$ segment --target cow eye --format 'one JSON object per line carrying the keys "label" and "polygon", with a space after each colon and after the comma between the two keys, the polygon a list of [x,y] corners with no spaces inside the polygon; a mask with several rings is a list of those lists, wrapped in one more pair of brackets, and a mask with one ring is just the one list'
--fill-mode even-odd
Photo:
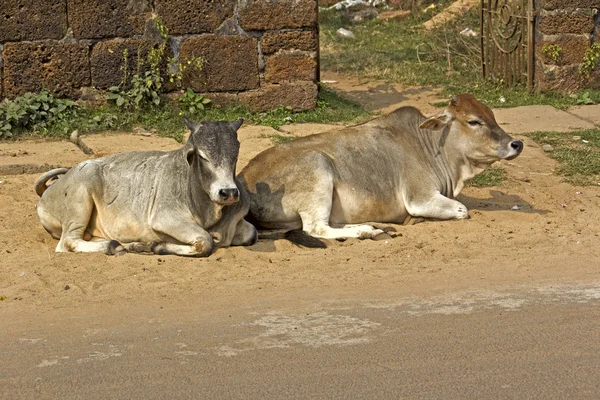
{"label": "cow eye", "polygon": [[475,120],[470,120],[472,121],[468,121],[468,123],[469,125],[474,127],[475,126],[479,126],[483,124],[479,121]]}

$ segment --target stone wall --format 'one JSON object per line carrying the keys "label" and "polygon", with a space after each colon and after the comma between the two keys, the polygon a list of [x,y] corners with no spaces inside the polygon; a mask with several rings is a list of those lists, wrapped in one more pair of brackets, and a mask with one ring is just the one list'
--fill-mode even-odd
{"label": "stone wall", "polygon": [[535,75],[536,87],[540,91],[555,90],[562,92],[570,92],[586,88],[600,89],[600,64],[588,76],[580,71],[586,52],[593,43],[600,43],[600,0],[536,0],[536,10],[537,10],[535,43],[536,61]]}
{"label": "stone wall", "polygon": [[65,0],[0,0],[0,98],[11,98],[29,91],[38,91],[44,88],[60,96],[78,98],[90,88],[105,89],[119,84],[123,80],[124,50],[129,54],[127,61],[128,71],[135,71],[139,63],[157,43],[156,18],[160,19],[169,30],[169,55],[176,58],[170,66],[164,63],[163,70],[201,57],[204,61],[201,69],[189,68],[182,73],[182,85],[202,93],[218,105],[238,101],[258,111],[285,106],[298,110],[311,109],[316,105],[318,71],[317,0]]}

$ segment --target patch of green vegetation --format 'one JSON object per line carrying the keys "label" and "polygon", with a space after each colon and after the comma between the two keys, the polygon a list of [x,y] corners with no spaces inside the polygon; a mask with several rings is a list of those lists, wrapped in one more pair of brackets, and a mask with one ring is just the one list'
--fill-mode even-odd
{"label": "patch of green vegetation", "polygon": [[278,134],[263,134],[259,136],[262,138],[267,138],[271,140],[273,144],[276,144],[285,143],[293,140],[297,138],[296,137],[287,135],[289,136]]}
{"label": "patch of green vegetation", "polygon": [[600,60],[600,43],[594,43],[585,52],[582,65],[580,67],[580,73],[589,79],[591,73],[597,66]]}
{"label": "patch of green vegetation", "polygon": [[59,99],[44,91],[36,94],[32,93],[26,93],[13,100],[0,103],[0,138],[10,138],[25,131],[31,130],[39,133],[44,134],[55,125],[74,117],[77,113],[79,105],[71,100]]}
{"label": "patch of green vegetation", "polygon": [[[183,122],[184,115],[196,121],[207,120],[226,120],[233,121],[243,117],[247,124],[263,125],[278,128],[283,125],[294,123],[358,123],[371,119],[372,115],[359,105],[338,95],[333,91],[322,85],[317,102],[317,107],[313,110],[297,112],[284,108],[263,112],[253,112],[241,106],[222,108],[211,107],[200,110],[197,106],[194,113],[190,113],[189,104],[184,104],[164,96],[158,106],[127,112],[114,104],[107,104],[100,106],[79,105],[69,100],[51,100],[63,102],[69,105],[68,110],[61,114],[56,118],[50,117],[36,124],[29,123],[18,129],[10,128],[9,132],[15,136],[30,135],[38,135],[67,138],[73,130],[77,130],[82,134],[87,134],[108,131],[131,131],[134,127],[139,126],[147,130],[155,130],[160,135],[181,140],[187,128]],[[15,102],[29,105],[31,101],[18,98]],[[0,124],[4,121],[0,113]],[[0,139],[8,136],[0,135]]]}
{"label": "patch of green vegetation", "polygon": [[566,181],[578,185],[595,185],[600,183],[600,128],[567,134],[563,133],[545,132],[535,132],[528,135],[540,145],[549,144],[554,149],[546,154],[558,161],[559,165],[556,171],[558,174],[564,176]]}
{"label": "patch of green vegetation", "polygon": [[201,95],[197,94],[189,87],[178,99],[181,109],[192,115],[198,114],[204,112],[205,108],[211,103],[211,100]]}
{"label": "patch of green vegetation", "polygon": [[[416,16],[402,21],[384,21],[377,19],[352,25],[337,10],[324,10],[320,12],[321,69],[348,73],[371,79],[383,80],[407,85],[434,86],[442,88],[441,95],[449,98],[457,93],[471,93],[490,107],[511,107],[537,104],[554,106],[561,109],[577,104],[576,98],[556,93],[530,93],[523,86],[505,87],[503,83],[484,80],[481,76],[481,55],[479,37],[466,37],[458,33],[468,27],[475,29],[479,26],[479,8],[475,7],[453,21],[431,30],[426,30],[422,25],[432,14],[444,8],[447,3],[439,2],[425,13],[417,11]],[[356,35],[356,40],[340,39],[335,32],[341,27],[349,28]],[[590,103],[600,103],[600,91],[587,90]],[[596,65],[591,50],[588,64]],[[578,92],[575,97],[584,95]]]}
{"label": "patch of green vegetation", "polygon": [[556,44],[550,44],[548,45],[542,46],[541,50],[544,55],[555,62],[558,62],[563,51],[562,47]]}
{"label": "patch of green vegetation", "polygon": [[505,174],[504,168],[494,166],[483,171],[483,172],[476,176],[467,183],[467,186],[481,188],[486,187],[499,186],[502,184]]}
{"label": "patch of green vegetation", "polygon": [[277,109],[265,112],[257,113],[249,113],[248,118],[253,124],[270,126],[276,129],[283,125],[295,123],[338,123],[342,122],[347,123],[359,123],[367,120],[371,118],[373,114],[363,109],[359,104],[337,94],[332,90],[328,89],[325,85],[322,85],[318,96],[316,108],[312,110],[297,112],[293,112],[289,108],[281,107]]}

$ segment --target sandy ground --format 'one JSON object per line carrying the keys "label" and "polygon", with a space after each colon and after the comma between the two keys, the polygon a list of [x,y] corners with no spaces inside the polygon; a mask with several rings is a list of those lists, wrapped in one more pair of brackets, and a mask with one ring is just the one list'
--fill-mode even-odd
{"label": "sandy ground", "polygon": [[[452,222],[426,222],[409,226],[394,226],[394,238],[386,241],[329,241],[326,249],[302,249],[285,240],[262,240],[254,246],[221,249],[205,260],[155,255],[54,254],[57,242],[46,233],[38,221],[33,183],[48,165],[71,166],[87,158],[130,149],[172,149],[180,146],[172,140],[129,134],[83,137],[96,154],[87,157],[72,143],[24,141],[0,144],[0,319],[3,333],[0,338],[0,398],[188,398],[201,395],[210,398],[279,398],[283,392],[290,398],[398,398],[399,392],[410,398],[558,398],[578,392],[581,398],[593,398],[599,389],[597,323],[600,276],[600,187],[574,187],[552,173],[556,165],[537,145],[524,136],[525,148],[520,158],[501,164],[508,174],[502,186],[482,189],[466,188],[459,198],[471,211],[471,220]],[[280,132],[264,127],[244,127],[241,131],[240,167],[271,143],[271,134],[300,136],[333,128],[313,124],[284,127]],[[512,125],[526,131],[513,116]]]}
{"label": "sandy ground", "polygon": [[[237,299],[268,293],[304,292],[308,296],[312,290],[366,297],[375,291],[382,296],[467,288],[500,284],[525,284],[535,281],[554,279],[568,282],[600,279],[600,252],[598,227],[600,223],[600,187],[572,187],[553,174],[554,164],[537,145],[525,138],[526,145],[523,154],[515,160],[501,163],[509,175],[502,186],[482,189],[467,188],[459,198],[471,211],[471,220],[456,222],[427,222],[411,226],[393,226],[397,231],[394,239],[382,242],[351,240],[343,242],[331,241],[327,249],[319,250],[299,248],[284,240],[262,241],[252,247],[223,249],[207,259],[190,259],[168,256],[127,255],[115,258],[99,254],[54,254],[56,242],[42,229],[35,211],[37,197],[31,190],[37,174],[7,175],[0,177],[0,250],[2,254],[0,273],[0,295],[7,298],[0,303],[1,312],[19,311],[24,308],[69,308],[77,304],[118,304],[124,302],[179,300],[221,297]],[[25,141],[12,144],[12,156],[3,156],[18,164],[40,148],[39,161],[68,166],[75,161],[74,152],[64,150],[68,143],[60,142],[34,143]],[[141,148],[176,148],[178,144],[165,139],[140,137],[135,135],[106,135],[85,139],[103,155],[133,144]],[[240,165],[272,143],[268,136],[278,132],[265,127],[246,127],[240,133],[242,145]],[[297,135],[329,128],[317,125],[286,128]]]}

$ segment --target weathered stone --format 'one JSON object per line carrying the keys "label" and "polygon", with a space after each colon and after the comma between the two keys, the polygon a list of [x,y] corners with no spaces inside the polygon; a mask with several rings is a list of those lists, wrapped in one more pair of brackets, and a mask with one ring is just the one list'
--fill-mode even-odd
{"label": "weathered stone", "polygon": [[543,56],[542,59],[549,63],[548,56],[543,55],[543,49],[551,45],[555,45],[559,46],[560,52],[556,64],[562,65],[579,64],[583,62],[583,58],[589,46],[589,39],[584,36],[568,36],[556,36],[551,39],[547,37],[543,38],[542,40],[537,42],[536,51],[538,57]]}
{"label": "weathered stone", "polygon": [[169,33],[175,35],[191,34],[213,32],[227,19],[232,17],[236,1],[232,0],[206,1],[207,0],[155,0],[156,12],[169,29]]}
{"label": "weathered stone", "polygon": [[238,95],[239,102],[254,111],[263,111],[277,108],[281,106],[292,108],[295,111],[301,111],[315,108],[317,99],[318,91],[316,84],[309,82],[297,82],[288,84],[272,85],[263,85],[259,90],[255,91],[243,92]]}
{"label": "weathered stone", "polygon": [[312,57],[304,55],[286,54],[279,54],[266,57],[265,77],[265,81],[269,83],[278,83],[297,80],[312,81],[316,80],[316,72],[317,66],[316,62]]}
{"label": "weathered stone", "polygon": [[540,19],[539,26],[539,30],[541,33],[550,35],[555,34],[563,34],[567,33],[576,34],[592,34],[594,27],[593,17],[575,13],[567,13],[569,14],[543,15]]}
{"label": "weathered stone", "polygon": [[1,0],[0,5],[0,42],[19,41],[25,40],[60,39],[66,34],[67,28],[67,20],[66,5],[64,0]]}
{"label": "weathered stone", "polygon": [[149,0],[131,0],[127,1],[119,0],[68,0],[68,7],[69,25],[72,29],[75,38],[80,39],[93,39],[119,37],[129,37],[135,35],[140,35],[144,33],[146,16],[151,10]]}
{"label": "weathered stone", "polygon": [[592,8],[596,8],[600,7],[598,0],[543,0],[541,3],[541,8],[548,10],[563,9]]}
{"label": "weathered stone", "polygon": [[[97,43],[92,49],[90,62],[91,64],[91,71],[92,85],[97,88],[102,89],[106,89],[112,86],[117,86],[123,82],[125,71],[129,77],[139,72],[144,72],[148,70],[148,57],[150,50],[158,46],[158,42],[140,39],[115,39]],[[170,48],[167,47],[160,66],[162,71],[166,71],[166,60],[170,53]]]}
{"label": "weathered stone", "polygon": [[554,148],[552,145],[548,144],[544,144],[542,147],[542,149],[546,152],[551,152],[555,149]]}
{"label": "weathered stone", "polygon": [[7,97],[13,97],[28,92],[35,92],[45,89],[59,96],[72,97],[77,97],[81,87],[90,85],[90,69],[88,57],[89,49],[87,45],[81,43],[69,44],[52,41],[36,42],[6,43],[3,54],[5,63],[4,72],[4,84]]}
{"label": "weathered stone", "polygon": [[317,23],[317,7],[316,0],[274,0],[270,1],[258,0],[245,0],[239,2],[238,9],[240,26],[245,30],[273,30],[287,28],[316,27]]}
{"label": "weathered stone", "polygon": [[281,50],[291,50],[316,51],[318,46],[317,39],[315,31],[289,31],[287,32],[282,32],[266,33],[262,36],[261,47],[263,54],[271,54]]}
{"label": "weathered stone", "polygon": [[3,80],[4,74],[4,62],[2,52],[3,54],[3,45],[0,44],[0,102],[4,97],[4,78]]}
{"label": "weathered stone", "polygon": [[[238,93],[216,92],[209,92],[205,93],[197,93],[200,95],[212,101],[208,105],[208,107],[213,108],[223,108],[236,105],[238,101]],[[167,96],[173,100],[177,100],[182,94],[182,91],[168,94]],[[181,111],[185,113],[185,109]]]}
{"label": "weathered stone", "polygon": [[575,65],[570,65],[566,66],[538,66],[536,76],[536,89],[543,92],[550,91],[555,91],[563,93],[571,93],[585,88],[592,89],[600,89],[600,70],[593,71],[588,79],[579,70],[579,66]]}
{"label": "weathered stone", "polygon": [[[198,92],[230,91],[254,89],[259,87],[258,52],[258,44],[257,39],[247,36],[243,37],[204,35],[189,38],[182,43],[180,51],[181,64],[187,68],[183,73],[183,83],[185,87],[189,87]],[[197,59],[203,62],[200,70],[196,65]]]}
{"label": "weathered stone", "polygon": [[231,106],[237,103],[238,99],[238,95],[235,93],[225,93],[213,92],[211,93],[201,93],[202,96],[211,100],[209,107],[216,108],[222,108]]}

